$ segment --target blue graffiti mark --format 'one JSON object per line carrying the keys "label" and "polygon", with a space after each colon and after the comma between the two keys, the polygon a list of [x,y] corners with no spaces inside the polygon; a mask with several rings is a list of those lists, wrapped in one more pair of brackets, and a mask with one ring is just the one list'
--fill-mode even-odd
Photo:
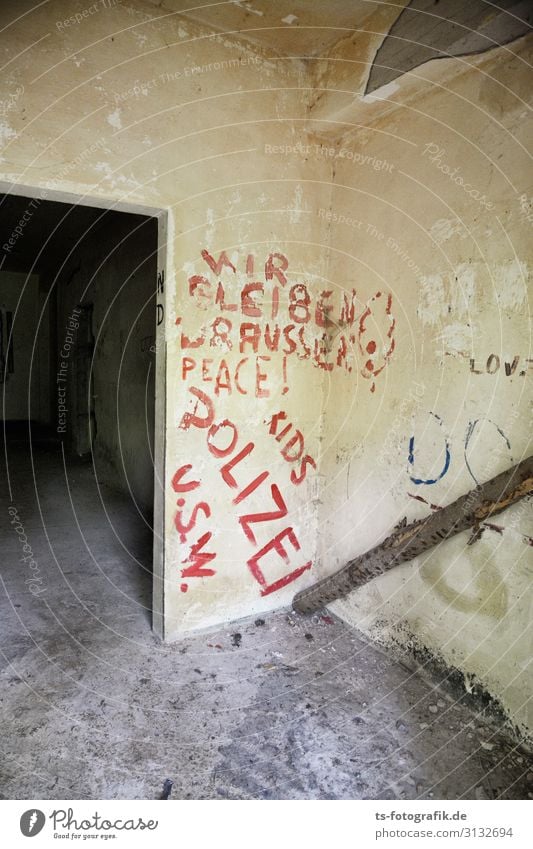
{"label": "blue graffiti mark", "polygon": [[[443,468],[439,476],[434,479],[427,479],[417,478],[410,476],[412,483],[416,485],[434,485],[445,476],[449,468],[451,460],[451,454],[448,441],[445,437],[445,460]],[[414,465],[414,455],[415,437],[411,435],[409,442],[409,446],[408,461],[410,465]],[[431,412],[429,413],[438,421],[441,428],[443,424],[441,417]]]}
{"label": "blue graffiti mark", "polygon": [[[471,439],[477,426],[481,420],[480,419],[476,419],[468,423],[468,424],[464,448],[464,455],[465,463],[469,473],[477,486],[479,486],[479,482],[473,472],[468,459],[467,453]],[[505,442],[509,450],[512,448],[509,440],[501,428],[493,421],[487,418],[486,421],[493,425]]]}

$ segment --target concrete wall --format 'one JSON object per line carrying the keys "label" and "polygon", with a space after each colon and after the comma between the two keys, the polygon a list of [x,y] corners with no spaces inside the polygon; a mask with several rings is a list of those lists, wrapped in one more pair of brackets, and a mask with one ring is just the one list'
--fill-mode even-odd
{"label": "concrete wall", "polygon": [[[442,60],[417,70],[427,84],[408,76],[354,105],[336,98],[333,108],[365,129],[346,133],[331,156],[335,185],[328,217],[331,228],[331,261],[327,272],[343,291],[357,290],[351,370],[332,372],[321,471],[325,481],[318,527],[323,573],[332,571],[385,538],[400,521],[418,519],[531,454],[531,381],[533,377],[530,323],[531,228],[525,197],[531,197],[525,143],[530,126],[525,119],[531,42],[519,41],[511,54],[504,48],[467,60]],[[369,584],[332,607],[335,612],[380,640],[434,653],[465,674],[467,687],[479,684],[498,697],[518,725],[532,727],[532,715],[526,699],[531,691],[531,542],[533,526],[530,503],[522,502],[484,529],[480,540],[468,546],[470,534],[463,534]],[[348,330],[342,323],[330,330],[333,353]]]}
{"label": "concrete wall", "polygon": [[46,424],[49,420],[50,411],[49,370],[49,318],[45,295],[41,290],[38,275],[1,271],[0,276],[0,308],[3,313],[2,318],[4,335],[2,355],[6,356],[8,343],[6,313],[10,311],[12,318],[13,373],[6,372],[2,388],[2,416],[5,420],[32,421]]}
{"label": "concrete wall", "polygon": [[[164,496],[164,546],[156,562],[155,624],[164,637],[289,603],[294,592],[380,540],[395,523],[447,502],[527,452],[529,344],[525,320],[529,187],[523,184],[528,41],[472,59],[439,60],[363,98],[372,58],[403,5],[381,7],[365,23],[365,33],[340,33],[341,42],[320,60],[285,60],[272,49],[182,18],[170,0],[163,7],[137,0],[105,7],[65,27],[73,4],[55,0],[10,27],[11,72],[4,82],[6,96],[22,84],[24,110],[8,110],[3,121],[2,180],[89,197],[93,202],[147,205],[166,210],[168,241],[157,267],[166,274],[158,293],[158,458]],[[466,549],[458,538],[419,568],[413,563],[376,582],[335,609],[352,622],[386,640],[418,640],[488,686],[521,723],[527,721],[521,688],[527,687],[526,536],[528,518],[517,508],[502,518],[503,533],[487,528],[480,542]],[[279,22],[286,52],[302,56],[295,26],[293,46]],[[20,6],[8,1],[0,12],[7,22]],[[260,23],[241,24],[259,42]],[[456,167],[467,179],[468,189],[453,181]]]}
{"label": "concrete wall", "polygon": [[[103,212],[101,220],[88,230],[63,267],[56,281],[58,310],[56,389],[58,393],[57,432],[67,442],[69,449],[82,456],[92,450],[97,478],[120,488],[131,496],[143,513],[151,513],[153,500],[155,303],[157,272],[157,224],[153,219]],[[59,403],[62,399],[67,410],[62,416]]]}
{"label": "concrete wall", "polygon": [[[158,342],[159,398],[167,396],[155,431],[165,449],[165,468],[157,470],[164,492],[165,556],[156,557],[155,625],[169,639],[188,629],[289,603],[295,589],[314,579],[317,496],[316,462],[322,408],[321,327],[304,309],[292,321],[290,298],[314,296],[324,288],[323,224],[312,212],[324,193],[320,181],[330,172],[326,162],[309,158],[304,148],[307,90],[299,88],[303,65],[274,57],[270,48],[249,49],[236,35],[224,35],[139,0],[100,8],[79,22],[63,25],[73,12],[72,3],[55,0],[10,27],[11,75],[5,79],[6,98],[13,87],[23,88],[19,108],[4,115],[1,177],[6,183],[39,187],[44,192],[69,192],[95,203],[117,203],[164,209],[168,212],[164,291],[159,292],[159,316],[164,309]],[[197,400],[190,388],[205,392],[212,404],[213,426],[228,420],[233,424],[219,429],[216,444],[223,458],[207,447],[208,428],[183,427]],[[281,332],[292,323],[293,342],[281,337],[278,351],[270,351],[264,336],[275,288],[280,299],[269,325],[275,347],[275,319]],[[288,262],[286,282],[268,266],[268,257],[280,253]],[[213,336],[213,323],[226,316],[233,324],[227,341]],[[293,428],[278,440],[282,427],[269,432],[271,417],[282,412]],[[258,341],[239,342],[243,324],[259,325]],[[248,449],[233,474],[220,472],[227,460]],[[205,340],[196,348],[187,348],[181,334],[195,338],[205,324]],[[206,301],[207,283],[191,292],[191,277],[203,274],[211,288]],[[1,7],[5,22],[15,17],[19,4],[7,3]],[[187,465],[193,466],[180,480],[199,484],[184,490],[174,476]],[[21,52],[46,33],[46,48]],[[215,267],[223,250],[235,268]],[[184,373],[183,358],[194,354],[195,369]],[[225,287],[225,302],[215,300],[219,279]],[[254,314],[253,300],[265,302],[263,315]],[[202,256],[204,249],[215,261],[213,270]],[[249,282],[258,284],[251,295],[242,292]],[[203,378],[202,359],[213,359]],[[305,283],[308,289],[292,291],[293,286]],[[198,416],[206,407],[198,401]],[[247,487],[261,477],[256,489]],[[271,264],[286,263],[274,256]]]}

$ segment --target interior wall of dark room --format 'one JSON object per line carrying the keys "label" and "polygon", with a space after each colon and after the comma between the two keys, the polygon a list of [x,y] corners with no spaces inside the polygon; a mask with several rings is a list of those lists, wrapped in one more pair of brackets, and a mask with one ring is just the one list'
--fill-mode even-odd
{"label": "interior wall of dark room", "polygon": [[130,495],[144,512],[150,509],[153,497],[154,343],[157,229],[154,221],[138,217],[115,214],[103,218],[92,230],[88,231],[77,249],[73,251],[58,275],[58,333],[62,351],[72,335],[75,354],[71,369],[67,368],[67,390],[72,408],[68,438],[70,449],[82,456],[87,452],[90,439],[97,478],[118,487]]}
{"label": "interior wall of dark room", "polygon": [[[153,500],[154,364],[157,225],[153,218],[45,201],[40,203],[24,239],[24,252],[14,251],[0,272],[0,288],[5,366],[3,419],[7,422],[49,426],[49,436],[63,443],[66,452],[93,461],[96,479],[127,493],[142,514],[150,516]],[[32,201],[28,198],[10,198],[3,212],[6,232],[15,216]]]}

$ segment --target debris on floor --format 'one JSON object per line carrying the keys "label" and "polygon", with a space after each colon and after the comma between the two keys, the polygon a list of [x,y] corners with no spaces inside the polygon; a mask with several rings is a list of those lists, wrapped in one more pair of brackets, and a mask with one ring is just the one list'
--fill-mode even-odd
{"label": "debris on floor", "polygon": [[[19,567],[17,541],[8,536],[2,543],[4,588],[0,603],[1,688],[5,723],[0,779],[1,798],[150,799],[161,784],[161,773],[174,776],[172,787],[165,782],[166,799],[526,799],[533,794],[533,762],[530,751],[505,737],[496,721],[428,683],[328,612],[309,617],[286,611],[253,616],[229,630],[228,626],[164,645],[152,634],[150,618],[151,574],[142,562],[149,562],[151,540],[143,534],[127,499],[103,488],[99,493],[89,467],[79,462],[69,495],[60,461],[50,452],[35,456],[35,476],[46,475],[48,485],[40,492],[46,538],[33,500],[32,470],[26,469],[25,513],[34,551],[47,587],[45,599],[29,594]],[[72,532],[72,506],[83,521],[79,539]],[[24,454],[19,460],[22,471],[28,462]],[[117,546],[116,530],[125,546]],[[58,570],[51,548],[63,568]]]}

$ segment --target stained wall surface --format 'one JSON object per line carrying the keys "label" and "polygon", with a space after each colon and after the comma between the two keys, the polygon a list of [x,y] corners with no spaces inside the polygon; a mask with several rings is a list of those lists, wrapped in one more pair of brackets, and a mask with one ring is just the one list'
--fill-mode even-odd
{"label": "stained wall surface", "polygon": [[156,437],[164,447],[164,469],[155,469],[164,490],[164,551],[156,564],[155,621],[158,632],[170,639],[187,630],[289,603],[296,587],[312,581],[316,549],[317,459],[322,408],[322,325],[317,303],[326,257],[322,238],[325,228],[313,211],[329,191],[327,163],[319,157],[310,161],[304,146],[308,91],[302,81],[303,63],[283,60],[259,44],[252,50],[234,33],[226,34],[149,3],[103,4],[79,20],[73,14],[72,4],[56,0],[43,6],[25,4],[30,13],[22,18],[20,3],[2,4],[2,23],[17,19],[10,27],[5,56],[11,59],[3,96],[12,106],[3,115],[1,177],[7,185],[32,186],[45,194],[70,192],[84,202],[165,210],[168,238],[158,272],[160,283],[154,324],[158,323],[156,366],[162,382]]}
{"label": "stained wall surface", "polygon": [[[400,522],[410,522],[449,502],[531,454],[531,227],[528,161],[531,41],[519,40],[511,51],[502,47],[478,57],[433,62],[353,104],[336,97],[331,107],[365,127],[345,134],[332,155],[336,175],[331,208],[325,212],[331,227],[331,261],[327,273],[356,305],[351,332],[353,359],[345,370],[331,373],[327,396],[322,473],[325,482],[319,519],[321,561],[324,571],[332,571],[384,539]],[[531,707],[527,704],[531,686],[531,544],[533,525],[530,502],[523,501],[482,528],[478,542],[466,532],[332,605],[335,612],[380,640],[435,654],[465,675],[467,688],[479,683],[500,699],[518,725],[531,727]],[[331,329],[333,355],[344,343],[348,330],[343,322]]]}
{"label": "stained wall surface", "polygon": [[[158,633],[170,640],[187,631],[289,603],[294,593],[382,539],[400,520],[422,516],[529,453],[530,377],[527,282],[532,187],[524,185],[530,40],[523,39],[477,57],[438,59],[365,96],[371,62],[404,4],[331,4],[336,18],[326,36],[311,18],[307,50],[304,4],[278,3],[275,11],[232,4],[225,21],[218,8],[186,18],[179,0],[101,4],[79,20],[65,0],[42,5],[4,2],[1,23],[11,25],[3,96],[1,179],[6,183],[72,193],[93,203],[129,205],[164,210],[168,237],[158,262],[156,382],[161,406],[156,415],[157,469],[164,493],[164,549],[156,565],[155,622]],[[420,563],[404,566],[335,606],[336,613],[384,640],[430,647],[499,697],[519,723],[530,722],[523,704],[529,654],[527,602],[529,514],[520,506],[502,516],[501,529],[487,528],[472,547],[459,537]]]}

